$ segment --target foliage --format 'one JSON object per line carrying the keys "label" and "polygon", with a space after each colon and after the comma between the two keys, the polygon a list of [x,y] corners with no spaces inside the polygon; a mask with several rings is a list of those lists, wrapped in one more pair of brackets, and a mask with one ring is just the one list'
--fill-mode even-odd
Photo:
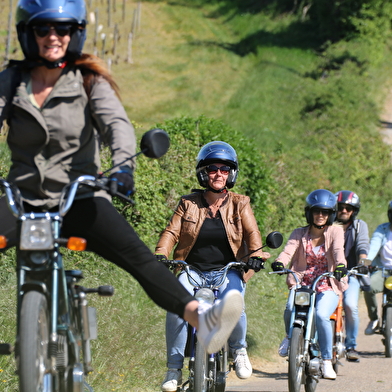
{"label": "foliage", "polygon": [[157,125],[168,133],[170,137],[171,145],[167,154],[159,160],[154,160],[144,157],[138,158],[137,167],[135,176],[137,191],[135,195],[136,207],[132,208],[125,206],[117,205],[124,215],[132,224],[142,239],[151,246],[155,245],[160,231],[166,226],[181,196],[190,193],[193,188],[199,188],[195,173],[196,157],[201,146],[213,140],[220,140],[228,142],[235,148],[238,156],[240,170],[236,184],[232,191],[250,196],[257,221],[262,229],[267,213],[266,201],[272,182],[265,164],[265,158],[253,143],[241,133],[220,121],[201,116],[197,118],[187,117],[176,118]]}

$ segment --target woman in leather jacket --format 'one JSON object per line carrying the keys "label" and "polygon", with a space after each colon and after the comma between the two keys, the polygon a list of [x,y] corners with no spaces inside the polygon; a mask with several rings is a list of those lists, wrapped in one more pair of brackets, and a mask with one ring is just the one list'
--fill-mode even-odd
{"label": "woman in leather jacket", "polygon": [[[49,211],[58,206],[60,193],[64,186],[84,174],[97,177],[100,169],[99,142],[104,141],[111,147],[114,166],[133,156],[135,151],[135,135],[134,130],[118,97],[118,87],[99,59],[93,55],[81,54],[86,35],[86,8],[83,0],[19,0],[16,15],[18,38],[25,57],[24,61],[17,61],[0,74],[0,121],[7,120],[9,127],[7,142],[11,152],[11,165],[8,180],[17,185],[20,190],[26,211]],[[202,343],[208,352],[213,352],[224,343],[240,317],[243,301],[239,292],[231,292],[231,300],[235,302],[234,313],[224,302],[203,313],[198,311],[198,302],[154,256],[128,223],[117,211],[111,203],[111,196],[104,191],[79,194],[63,222],[63,236],[79,236],[87,239],[88,249],[109,260],[133,275],[156,304],[188,321],[199,330]],[[133,177],[134,163],[128,160],[126,164],[119,165],[110,176],[111,180],[117,182],[119,193],[130,195],[134,187]],[[7,236],[10,246],[14,246],[16,241],[16,222],[7,207],[4,197],[0,201],[0,233]],[[218,322],[206,325],[207,316],[215,318]]]}
{"label": "woman in leather jacket", "polygon": [[[162,233],[155,250],[158,260],[165,261],[175,247],[173,259],[185,261],[199,270],[212,282],[220,276],[219,270],[231,261],[239,260],[246,255],[254,251],[248,262],[250,269],[242,276],[239,270],[229,270],[225,283],[220,287],[220,294],[223,298],[228,290],[237,289],[244,295],[247,281],[254,272],[260,270],[269,254],[259,250],[262,245],[260,233],[250,203],[249,197],[228,191],[235,183],[238,172],[238,165],[236,152],[228,143],[217,141],[204,145],[198,154],[196,172],[199,183],[204,189],[182,197],[168,225]],[[161,391],[174,391],[181,382],[185,347],[187,337],[187,323],[172,313],[168,313],[166,324],[167,362],[168,369]],[[244,310],[240,319],[229,339],[229,343],[236,365],[236,373],[239,378],[249,378],[253,371],[246,350],[246,315]],[[189,284],[186,273],[179,274],[179,280],[191,294],[193,287]]]}

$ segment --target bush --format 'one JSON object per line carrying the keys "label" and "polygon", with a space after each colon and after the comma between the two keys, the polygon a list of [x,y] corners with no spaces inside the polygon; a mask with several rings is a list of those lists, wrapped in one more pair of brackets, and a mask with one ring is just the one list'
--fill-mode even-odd
{"label": "bush", "polygon": [[171,145],[167,155],[155,161],[145,157],[138,158],[135,180],[137,189],[135,196],[136,207],[123,206],[116,200],[116,205],[133,226],[144,241],[152,247],[156,244],[160,231],[166,226],[181,196],[190,193],[192,189],[200,187],[195,174],[196,157],[202,145],[214,140],[221,140],[229,143],[236,149],[239,161],[239,175],[233,191],[250,196],[252,205],[261,231],[267,214],[267,195],[273,183],[266,168],[264,157],[253,143],[241,133],[220,121],[201,116],[197,118],[185,117],[176,118],[157,125],[157,127],[164,129],[170,136]]}

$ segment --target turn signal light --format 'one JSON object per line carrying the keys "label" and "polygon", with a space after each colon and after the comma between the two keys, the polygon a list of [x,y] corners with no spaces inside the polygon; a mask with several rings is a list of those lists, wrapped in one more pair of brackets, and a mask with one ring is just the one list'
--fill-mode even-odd
{"label": "turn signal light", "polygon": [[68,240],[67,244],[67,248],[71,250],[78,251],[83,251],[85,250],[87,245],[87,241],[83,238],[77,237],[70,237]]}
{"label": "turn signal light", "polygon": [[387,278],[384,283],[385,287],[389,290],[392,290],[392,276],[391,276]]}
{"label": "turn signal light", "polygon": [[5,236],[1,235],[0,236],[0,249],[3,249],[7,247],[7,238]]}

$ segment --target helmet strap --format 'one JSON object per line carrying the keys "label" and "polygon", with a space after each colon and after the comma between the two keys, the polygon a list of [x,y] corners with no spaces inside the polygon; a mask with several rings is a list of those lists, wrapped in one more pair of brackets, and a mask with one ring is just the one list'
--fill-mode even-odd
{"label": "helmet strap", "polygon": [[54,69],[58,68],[62,69],[66,67],[67,63],[67,62],[64,58],[51,62],[45,59],[41,58],[40,59],[45,67],[49,69]]}
{"label": "helmet strap", "polygon": [[214,189],[209,186],[207,186],[207,190],[212,192],[215,193],[227,193],[227,189],[226,186],[219,190]]}
{"label": "helmet strap", "polygon": [[322,229],[326,226],[325,225],[319,226],[313,223],[313,226],[318,229]]}

